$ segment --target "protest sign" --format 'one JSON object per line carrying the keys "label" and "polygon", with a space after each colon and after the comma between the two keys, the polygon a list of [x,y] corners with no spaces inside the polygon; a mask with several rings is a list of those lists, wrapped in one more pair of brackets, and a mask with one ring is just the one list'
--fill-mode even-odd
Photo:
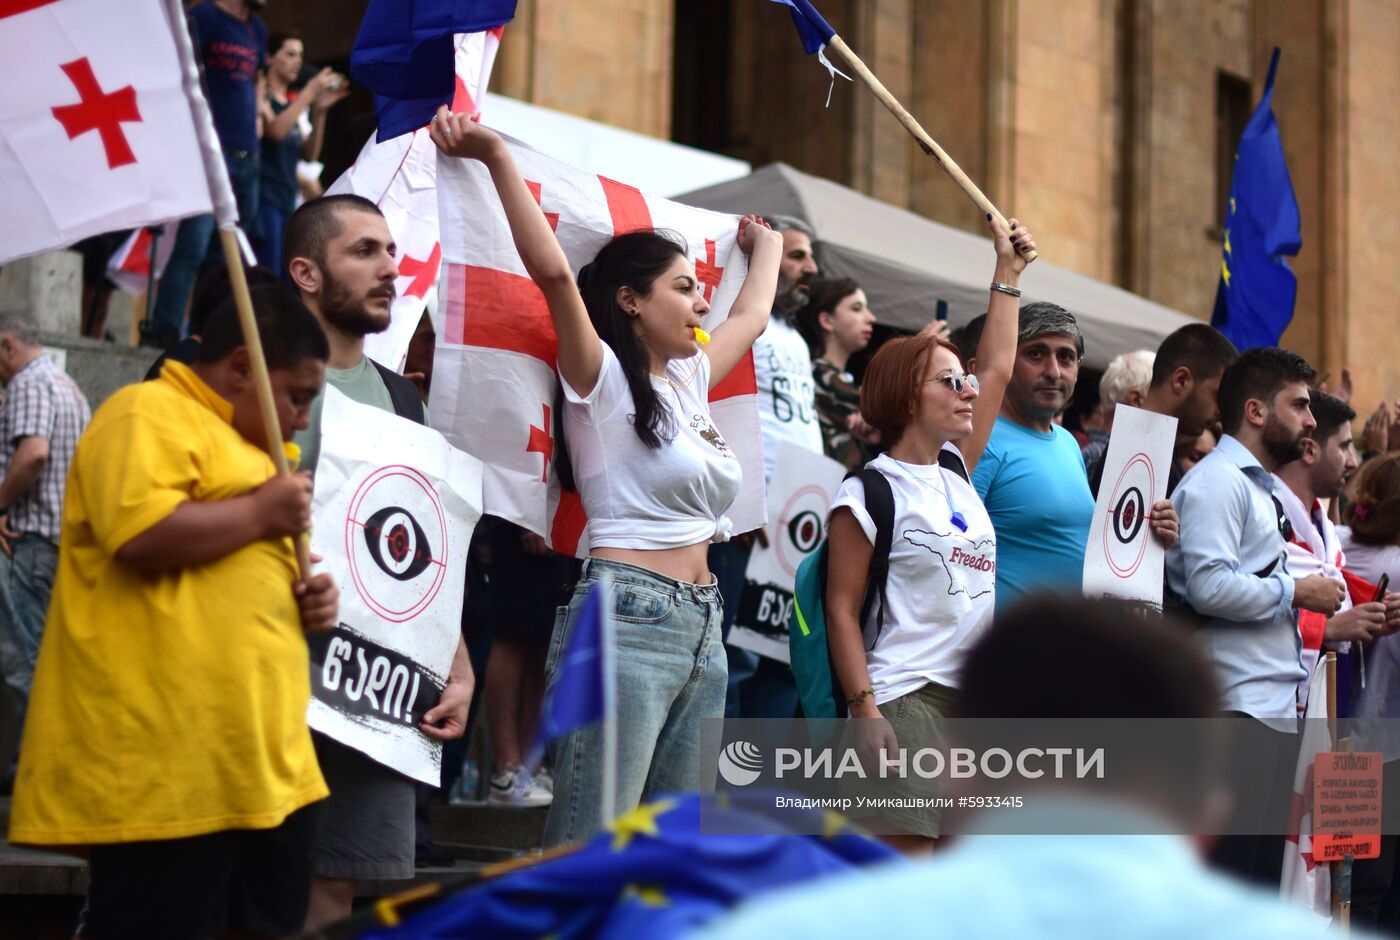
{"label": "protest sign", "polygon": [[418,730],[424,712],[438,704],[460,636],[467,548],[481,513],[481,463],[449,445],[440,433],[379,409],[357,403],[327,385],[322,413],[322,436],[313,503],[313,547],[340,587],[340,624],[332,633],[311,638],[312,692],[308,721],[315,729],[415,779],[435,785],[440,781],[441,745]]}
{"label": "protest sign", "polygon": [[1359,859],[1379,857],[1381,845],[1382,781],[1383,754],[1376,752],[1327,752],[1317,753],[1314,770],[1312,851],[1315,861],[1341,861],[1346,854]]}
{"label": "protest sign", "polygon": [[1085,554],[1083,589],[1085,597],[1111,597],[1141,602],[1155,609],[1161,609],[1165,550],[1152,535],[1149,519],[1153,503],[1165,497],[1177,426],[1177,419],[1120,404],[1115,410],[1113,427]]}
{"label": "protest sign", "polygon": [[787,621],[792,606],[795,574],[801,561],[817,548],[825,536],[828,512],[846,472],[839,462],[783,441],[768,492],[767,545],[755,544],[748,564],[736,622],[729,635],[728,643],[786,663],[789,659]]}

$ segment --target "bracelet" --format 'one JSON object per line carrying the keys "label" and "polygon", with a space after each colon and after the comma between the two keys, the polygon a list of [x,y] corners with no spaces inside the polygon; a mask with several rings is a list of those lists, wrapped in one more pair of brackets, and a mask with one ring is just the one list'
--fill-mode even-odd
{"label": "bracelet", "polygon": [[990,285],[990,290],[1004,293],[1013,297],[1019,297],[1023,294],[1019,288],[1006,284],[994,281]]}
{"label": "bracelet", "polygon": [[868,696],[873,696],[873,689],[867,688],[853,695],[847,696],[846,701],[847,705],[858,705]]}

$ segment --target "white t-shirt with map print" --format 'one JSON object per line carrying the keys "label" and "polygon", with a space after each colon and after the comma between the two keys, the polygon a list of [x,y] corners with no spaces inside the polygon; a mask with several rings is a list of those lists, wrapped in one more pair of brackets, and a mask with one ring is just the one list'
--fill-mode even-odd
{"label": "white t-shirt with map print", "polygon": [[[975,489],[957,474],[934,465],[904,464],[884,454],[866,465],[887,475],[893,492],[895,512],[883,627],[874,649],[866,654],[876,704],[893,701],[931,682],[955,688],[964,659],[991,619],[995,596],[996,552],[993,525]],[[865,506],[863,484],[854,476],[841,484],[831,510],[848,507],[873,545],[876,526]],[[959,512],[968,526],[965,532],[952,524],[952,512]],[[944,448],[958,453],[951,443]]]}

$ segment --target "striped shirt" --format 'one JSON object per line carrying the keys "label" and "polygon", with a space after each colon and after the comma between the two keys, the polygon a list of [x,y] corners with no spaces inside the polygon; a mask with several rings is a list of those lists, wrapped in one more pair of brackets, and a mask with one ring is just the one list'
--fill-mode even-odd
{"label": "striped shirt", "polygon": [[56,544],[59,537],[65,482],[78,440],[90,420],[89,406],[81,390],[47,355],[41,354],[20,369],[5,389],[4,401],[0,406],[0,462],[7,472],[22,437],[43,437],[49,441],[49,455],[37,483],[8,507],[9,526],[16,531],[41,535]]}

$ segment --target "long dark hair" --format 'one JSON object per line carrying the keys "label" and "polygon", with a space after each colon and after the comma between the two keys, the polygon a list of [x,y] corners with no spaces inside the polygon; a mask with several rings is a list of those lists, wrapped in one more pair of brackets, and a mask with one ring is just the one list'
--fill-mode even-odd
{"label": "long dark hair", "polygon": [[819,278],[811,281],[808,292],[808,301],[797,314],[796,321],[799,331],[807,341],[813,359],[824,356],[826,349],[826,337],[819,320],[821,313],[833,313],[842,300],[860,289],[859,284],[851,278]]}
{"label": "long dark hair", "polygon": [[[649,352],[636,335],[631,318],[618,303],[617,293],[624,286],[641,296],[649,296],[658,277],[672,265],[677,257],[686,257],[686,243],[673,232],[643,230],[615,236],[578,275],[579,291],[595,330],[615,353],[631,392],[635,407],[632,423],[637,436],[647,448],[656,449],[677,433],[670,412],[662,407],[661,400],[651,380]],[[562,423],[563,404],[561,387],[556,394],[556,472],[561,485],[570,492],[576,489],[568,446]]]}

